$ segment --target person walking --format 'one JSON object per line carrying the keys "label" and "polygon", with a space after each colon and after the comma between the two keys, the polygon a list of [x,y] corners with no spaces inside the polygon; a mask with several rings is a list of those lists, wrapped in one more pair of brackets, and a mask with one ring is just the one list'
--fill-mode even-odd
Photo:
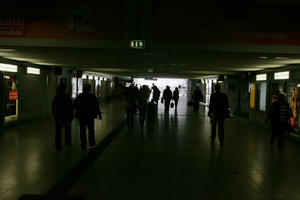
{"label": "person walking", "polygon": [[71,145],[71,123],[74,116],[73,111],[73,107],[71,97],[65,93],[66,90],[66,86],[64,84],[60,84],[57,89],[57,92],[52,102],[52,113],[54,117],[55,123],[55,145],[56,149],[62,149],[61,139],[62,135],[62,129],[64,126],[65,130],[65,144],[69,146]]}
{"label": "person walking", "polygon": [[197,86],[195,91],[194,92],[192,96],[194,109],[194,112],[198,112],[199,108],[199,102],[203,101],[203,96],[202,92],[198,86]]}
{"label": "person walking", "polygon": [[221,146],[223,146],[224,142],[224,126],[225,118],[229,116],[228,111],[229,107],[227,95],[221,92],[221,86],[218,82],[215,86],[215,93],[211,94],[209,106],[209,110],[208,115],[211,119],[212,120],[211,135],[211,141],[213,142],[215,141],[216,133],[216,126],[218,126],[218,136]]}
{"label": "person walking", "polygon": [[96,143],[95,139],[94,124],[94,120],[98,115],[99,119],[102,119],[101,113],[98,102],[95,95],[90,93],[91,88],[90,84],[84,84],[83,89],[83,93],[79,94],[75,101],[76,115],[78,117],[80,126],[80,133],[81,147],[82,149],[86,149],[87,144],[86,131],[86,126],[88,129],[88,137],[89,145],[93,147]]}
{"label": "person walking", "polygon": [[153,99],[157,106],[158,104],[158,102],[160,97],[160,93],[161,93],[159,89],[158,90],[157,86],[154,85],[152,88],[153,90]]}
{"label": "person walking", "polygon": [[128,128],[131,128],[133,125],[133,117],[136,112],[137,103],[138,93],[139,90],[135,87],[133,83],[131,85],[125,88],[125,94],[126,108],[127,122]]}
{"label": "person walking", "polygon": [[172,91],[170,90],[170,86],[166,86],[166,88],[163,92],[163,98],[162,96],[164,103],[165,107],[165,111],[169,111],[170,106],[170,102],[172,98]]}
{"label": "person walking", "polygon": [[148,101],[149,93],[148,89],[146,85],[143,85],[141,89],[139,90],[138,97],[138,105],[139,113],[140,125],[143,127],[145,121],[147,105]]}
{"label": "person walking", "polygon": [[172,97],[175,103],[175,110],[177,110],[177,108],[179,97],[179,91],[177,87],[175,87],[175,90],[173,92],[173,97]]}
{"label": "person walking", "polygon": [[273,97],[273,101],[270,106],[267,119],[267,123],[270,118],[271,124],[271,139],[270,144],[272,148],[274,144],[277,137],[278,137],[278,143],[277,145],[279,149],[283,149],[283,144],[285,136],[284,135],[286,130],[287,132],[289,127],[290,121],[290,117],[293,116],[292,112],[286,100],[286,94],[282,92],[277,96],[275,94]]}

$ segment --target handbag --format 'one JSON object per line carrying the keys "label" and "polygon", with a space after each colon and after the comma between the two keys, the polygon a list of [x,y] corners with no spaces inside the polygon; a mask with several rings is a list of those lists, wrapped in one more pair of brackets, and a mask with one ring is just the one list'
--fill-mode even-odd
{"label": "handbag", "polygon": [[174,103],[172,102],[170,105],[171,109],[172,108],[174,107]]}

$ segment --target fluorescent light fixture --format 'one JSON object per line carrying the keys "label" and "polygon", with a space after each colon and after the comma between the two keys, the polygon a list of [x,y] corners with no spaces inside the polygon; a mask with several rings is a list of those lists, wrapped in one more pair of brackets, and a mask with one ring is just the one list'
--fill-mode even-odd
{"label": "fluorescent light fixture", "polygon": [[8,64],[0,63],[0,71],[13,72],[17,72],[18,70],[18,69],[17,65]]}
{"label": "fluorescent light fixture", "polygon": [[290,59],[287,57],[275,57],[275,59],[283,60],[286,59]]}
{"label": "fluorescent light fixture", "polygon": [[87,79],[87,75],[82,75],[82,79]]}
{"label": "fluorescent light fixture", "polygon": [[94,78],[94,77],[90,75],[91,76],[88,76],[89,81],[90,80],[93,80]]}
{"label": "fluorescent light fixture", "polygon": [[27,73],[30,74],[34,74],[39,75],[40,73],[40,69],[39,68],[27,67]]}
{"label": "fluorescent light fixture", "polygon": [[259,56],[256,58],[264,59],[268,59],[268,57],[266,56]]}
{"label": "fluorescent light fixture", "polygon": [[256,81],[263,81],[267,80],[267,74],[260,74],[256,75]]}
{"label": "fluorescent light fixture", "polygon": [[1,47],[0,52],[15,52],[17,50],[13,49],[6,49],[2,48]]}
{"label": "fluorescent light fixture", "polygon": [[276,80],[280,80],[289,79],[289,71],[284,71],[286,72],[278,72],[274,73],[274,79]]}
{"label": "fluorescent light fixture", "polygon": [[300,84],[297,84],[297,87],[300,87]]}

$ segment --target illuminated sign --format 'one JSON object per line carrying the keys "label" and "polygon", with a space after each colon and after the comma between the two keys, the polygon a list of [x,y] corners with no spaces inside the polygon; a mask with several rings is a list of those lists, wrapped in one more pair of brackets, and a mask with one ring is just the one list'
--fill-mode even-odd
{"label": "illuminated sign", "polygon": [[18,91],[9,91],[9,100],[18,100]]}
{"label": "illuminated sign", "polygon": [[17,69],[17,65],[13,65],[9,64],[0,63],[0,71],[13,72],[17,72],[18,68]]}
{"label": "illuminated sign", "polygon": [[274,79],[277,80],[289,79],[289,71],[284,71],[286,72],[278,72],[274,73]]}
{"label": "illuminated sign", "polygon": [[38,68],[27,67],[27,73],[30,74],[34,74],[39,75],[40,73],[40,69]]}
{"label": "illuminated sign", "polygon": [[82,75],[82,79],[87,79],[87,75]]}
{"label": "illuminated sign", "polygon": [[256,81],[263,81],[267,80],[267,74],[260,74],[256,75]]}
{"label": "illuminated sign", "polygon": [[139,49],[144,49],[145,47],[145,41],[143,40],[134,40],[130,41],[130,48]]}

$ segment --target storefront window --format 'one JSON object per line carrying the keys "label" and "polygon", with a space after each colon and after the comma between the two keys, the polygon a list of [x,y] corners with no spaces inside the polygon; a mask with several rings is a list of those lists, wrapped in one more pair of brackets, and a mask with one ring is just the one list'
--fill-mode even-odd
{"label": "storefront window", "polygon": [[5,85],[5,90],[4,88],[5,96],[5,109],[4,113],[5,117],[5,123],[13,122],[14,121],[18,120],[18,93],[17,80],[17,76],[13,75],[4,75]]}

